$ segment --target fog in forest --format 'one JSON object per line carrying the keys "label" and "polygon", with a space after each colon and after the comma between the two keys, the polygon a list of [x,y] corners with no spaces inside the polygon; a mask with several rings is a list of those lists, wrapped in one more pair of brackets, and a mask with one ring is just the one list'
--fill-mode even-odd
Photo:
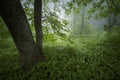
{"label": "fog in forest", "polygon": [[0,0],[0,80],[120,80],[120,23],[120,0],[9,0]]}

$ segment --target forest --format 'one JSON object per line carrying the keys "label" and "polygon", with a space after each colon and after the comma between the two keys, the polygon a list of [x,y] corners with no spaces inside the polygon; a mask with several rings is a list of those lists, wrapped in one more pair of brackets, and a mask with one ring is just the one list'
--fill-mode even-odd
{"label": "forest", "polygon": [[0,0],[0,80],[120,80],[120,0]]}

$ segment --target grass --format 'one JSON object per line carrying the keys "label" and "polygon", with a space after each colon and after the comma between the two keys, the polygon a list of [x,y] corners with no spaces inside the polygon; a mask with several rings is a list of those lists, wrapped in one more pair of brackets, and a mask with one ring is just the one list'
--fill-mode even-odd
{"label": "grass", "polygon": [[[67,42],[69,41],[51,42],[44,42],[43,46],[43,50],[46,57],[46,61],[40,63],[36,66],[30,71],[24,73],[19,65],[19,56],[14,44],[11,41],[11,39],[0,39],[0,64],[0,80],[120,80],[120,56],[119,43],[107,41],[110,39],[112,40],[111,37],[107,38],[103,38],[105,37],[103,36],[99,37],[89,37],[75,38],[73,42],[71,43]],[[119,39],[117,39],[117,42],[119,42]],[[115,48],[115,49],[113,48],[114,46]]]}

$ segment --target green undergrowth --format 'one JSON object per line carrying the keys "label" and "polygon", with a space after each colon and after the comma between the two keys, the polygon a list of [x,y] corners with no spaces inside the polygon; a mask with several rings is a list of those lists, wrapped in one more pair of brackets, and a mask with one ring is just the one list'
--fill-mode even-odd
{"label": "green undergrowth", "polygon": [[[89,37],[86,37],[74,38],[72,43],[64,41],[56,42],[45,42],[43,46],[43,51],[47,61],[41,62],[30,71],[26,72],[23,72],[23,71],[19,65],[19,56],[14,44],[8,39],[0,39],[0,80],[120,80],[120,54],[119,45],[120,47],[119,41],[120,39],[118,39],[115,41],[108,41],[110,40],[114,40],[113,37],[115,38],[116,37],[112,35],[106,38],[107,35],[103,36]],[[116,43],[117,40],[119,43]]]}

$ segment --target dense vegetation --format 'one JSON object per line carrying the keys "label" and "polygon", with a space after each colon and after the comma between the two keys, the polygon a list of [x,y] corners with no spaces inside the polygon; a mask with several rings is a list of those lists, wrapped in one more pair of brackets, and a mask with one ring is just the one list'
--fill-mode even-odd
{"label": "dense vegetation", "polygon": [[[119,50],[120,44],[120,40],[118,37],[120,34],[116,33],[114,34],[116,35],[111,35],[109,34],[96,37],[97,36],[91,37],[85,37],[75,38],[73,43],[72,44],[66,41],[63,41],[59,43],[57,42],[48,42],[44,43],[43,49],[46,59],[46,61],[40,63],[31,70],[32,71],[27,72],[23,72],[19,64],[19,56],[17,51],[15,47],[11,38],[4,39],[0,38],[1,43],[0,54],[0,79],[3,80],[48,80],[80,80],[78,79],[85,80],[119,80],[120,78],[120,48]],[[106,37],[107,35],[107,39]],[[62,42],[62,46],[61,44]]]}
{"label": "dense vegetation", "polygon": [[[120,25],[120,16],[119,14],[120,12],[118,3],[120,2],[119,0],[100,0],[96,1],[90,0],[71,0],[67,2],[68,1],[58,0],[44,0],[43,5],[42,23],[43,29],[42,27],[43,36],[42,49],[44,56],[45,60],[41,61],[31,69],[29,71],[25,71],[21,65],[21,57],[19,53],[19,51],[16,47],[16,45],[13,40],[8,29],[7,29],[5,24],[1,17],[0,20],[0,80],[120,80]],[[35,41],[36,39],[36,31],[34,28],[34,22],[33,15],[30,13],[33,13],[33,6],[34,1],[32,0],[22,0],[21,2],[26,13],[27,18],[29,22],[30,26],[34,39]],[[63,14],[68,17],[66,18],[60,16],[60,12],[63,16]],[[92,6],[89,5],[94,5]],[[61,10],[63,9],[64,11]]]}

